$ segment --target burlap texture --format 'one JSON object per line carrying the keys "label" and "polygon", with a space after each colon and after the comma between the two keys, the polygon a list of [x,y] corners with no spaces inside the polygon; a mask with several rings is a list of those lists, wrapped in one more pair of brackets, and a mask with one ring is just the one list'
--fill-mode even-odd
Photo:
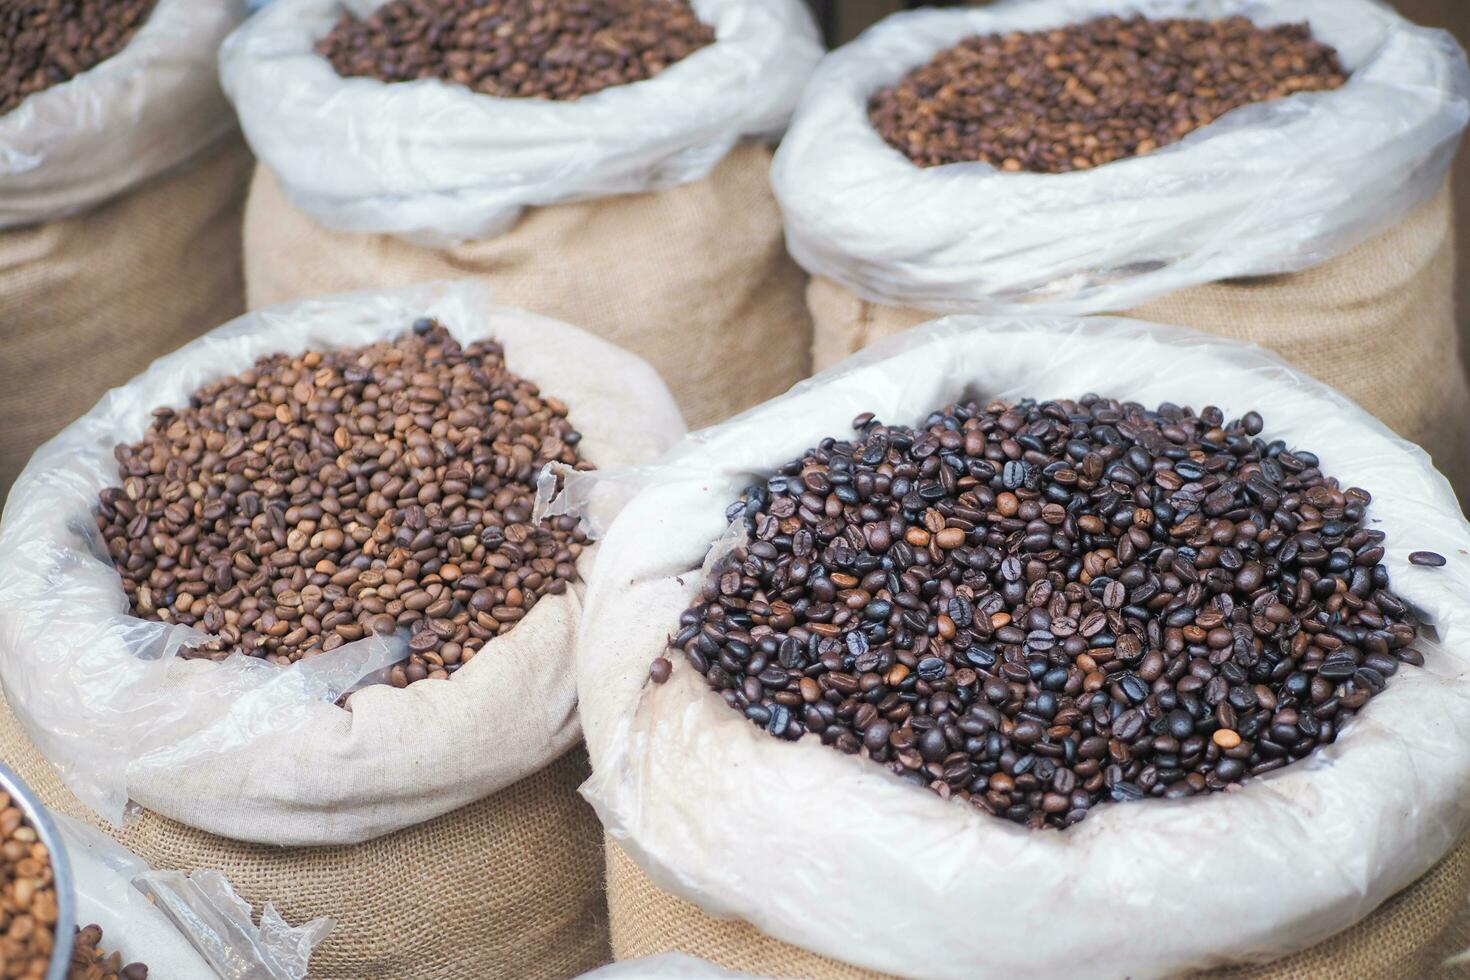
{"label": "burlap texture", "polygon": [[200,163],[166,176],[82,215],[0,232],[0,333],[6,348],[0,359],[0,498],[5,494],[35,448],[93,405],[104,391],[126,381],[153,360],[244,311],[240,250],[241,217],[252,158],[241,140],[233,136]]}
{"label": "burlap texture", "polygon": [[[1399,980],[1435,976],[1439,963],[1464,946],[1464,929],[1458,927],[1470,890],[1470,841],[1461,845],[1423,877],[1350,930],[1299,954],[1265,965],[1238,966],[1193,975],[1223,980]],[[676,950],[701,957],[723,967],[760,976],[822,980],[888,980],[888,976],[823,957],[767,936],[743,921],[714,919],[694,905],[658,889],[617,844],[606,841],[607,884],[613,956],[620,961]],[[1446,970],[1444,980],[1456,974]]]}
{"label": "burlap texture", "polygon": [[[1215,283],[1184,290],[1126,313],[1135,318],[1190,327],[1267,347],[1348,396],[1406,438],[1429,450],[1438,469],[1452,480],[1464,500],[1470,493],[1470,391],[1459,360],[1454,304],[1455,246],[1451,195],[1448,187],[1394,228],[1339,257],[1303,273]],[[815,277],[806,293],[814,324],[813,361],[818,371],[881,339],[935,318],[939,314],[866,302],[829,279]]]}
{"label": "burlap texture", "polygon": [[443,249],[424,248],[387,235],[337,233],[327,230],[286,200],[274,175],[263,165],[257,169],[246,211],[244,241],[247,298],[251,309],[307,296],[471,275],[489,283],[498,301],[578,325],[650,361],[667,382],[691,428],[713,423],[780,393],[809,373],[811,330],[802,297],[805,276],[786,255],[780,216],[767,181],[771,153],[763,146],[749,142],[735,149],[706,180],[654,193],[623,195],[529,210],[507,234]]}
{"label": "burlap texture", "polygon": [[426,980],[547,980],[574,976],[608,961],[607,919],[602,900],[602,838],[594,813],[575,791],[588,772],[586,753],[580,746],[543,770],[498,793],[434,820],[354,846],[277,848],[216,837],[144,811],[121,830],[107,826],[72,796],[28,740],[9,710],[0,703],[0,757],[52,808],[107,831],[154,867],[184,871],[205,867],[223,872],[243,898],[258,908],[270,901],[293,926],[323,914],[336,920],[334,929],[312,955],[310,976],[324,980],[383,978]]}

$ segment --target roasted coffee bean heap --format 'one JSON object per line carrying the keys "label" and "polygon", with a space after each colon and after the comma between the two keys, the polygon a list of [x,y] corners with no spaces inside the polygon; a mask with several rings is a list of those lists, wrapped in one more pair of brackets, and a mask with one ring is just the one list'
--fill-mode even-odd
{"label": "roasted coffee bean heap", "polygon": [[73,78],[118,53],[129,42],[148,17],[156,0],[8,0],[0,6],[0,116],[11,111],[26,97]]}
{"label": "roasted coffee bean heap", "polygon": [[982,161],[1008,171],[1054,173],[1079,170],[1146,153],[1175,142],[1237,107],[1303,92],[1336,89],[1347,80],[1333,48],[1312,40],[1306,24],[1259,27],[1242,17],[1212,20],[1107,17],[1051,31],[970,37],[907,74],[898,84],[875,93],[869,104],[869,118],[881,137],[920,166]]}
{"label": "roasted coffee bean heap", "polygon": [[45,976],[54,946],[54,931],[59,912],[49,852],[24,814],[8,794],[0,793],[0,967],[4,977],[39,980]]}
{"label": "roasted coffee bean heap", "polygon": [[123,964],[121,954],[116,952],[105,955],[101,947],[103,932],[99,926],[93,924],[77,930],[67,980],[147,980],[148,968],[142,963]]}
{"label": "roasted coffee bean heap", "polygon": [[394,685],[449,676],[489,640],[512,629],[543,595],[564,593],[586,541],[573,517],[531,524],[536,479],[545,463],[557,462],[585,470],[565,405],[507,369],[500,344],[484,340],[462,348],[438,322],[423,319],[401,337],[361,348],[263,357],[253,368],[199,389],[185,409],[159,408],[141,443],[116,448],[122,486],[102,491],[97,521],[136,615],[199,627],[218,638],[193,654],[218,659],[237,651],[286,664],[370,635],[409,630],[410,659],[391,670]]}
{"label": "roasted coffee bean heap", "polygon": [[342,76],[367,76],[391,83],[431,77],[457,83],[489,96],[574,100],[610,87],[647,79],[715,40],[714,30],[699,20],[686,0],[391,0],[362,20],[348,12],[315,48]]}
{"label": "roasted coffee bean heap", "polygon": [[858,417],[855,441],[828,439],[744,494],[727,515],[746,524],[751,541],[719,560],[671,643],[729,704],[774,736],[794,741],[808,734],[844,752],[862,754],[917,784],[1033,828],[1075,824],[1100,802],[1183,797],[1220,789],[1281,767],[1334,740],[1346,721],[1405,663],[1422,664],[1406,604],[1390,592],[1381,531],[1363,526],[1370,495],[1324,476],[1314,455],[1260,437],[1264,423],[1256,412],[1229,423],[1216,407],[1196,413],[1167,403],[1155,411],[1089,395],[1079,401],[961,404],[933,413],[917,430]]}

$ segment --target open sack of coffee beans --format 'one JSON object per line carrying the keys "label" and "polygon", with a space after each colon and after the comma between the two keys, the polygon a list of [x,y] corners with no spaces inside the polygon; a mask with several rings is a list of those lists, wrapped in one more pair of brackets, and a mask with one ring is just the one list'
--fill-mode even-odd
{"label": "open sack of coffee beans", "polygon": [[[541,470],[632,466],[654,458],[684,432],[672,398],[645,362],[575,327],[491,304],[478,286],[437,284],[300,302],[243,316],[159,361],[40,449],[17,483],[0,526],[0,675],[14,716],[0,747],[6,759],[42,754],[66,782],[46,803],[71,815],[91,810],[119,825],[118,838],[150,863],[221,870],[249,901],[273,901],[290,920],[329,915],[337,924],[313,958],[313,977],[450,976],[472,962],[483,976],[570,975],[606,960],[600,833],[575,788],[585,776],[571,656],[592,549],[572,519],[535,520],[536,492],[556,483]],[[140,818],[122,823],[129,799],[144,808]]]}
{"label": "open sack of coffee beans", "polygon": [[1358,401],[1404,437],[1423,446],[1463,492],[1470,491],[1470,398],[1456,355],[1452,205],[1444,177],[1470,112],[1470,76],[1463,53],[1449,34],[1416,27],[1372,0],[1018,0],[976,9],[927,10],[892,16],[823,61],[808,87],[772,170],[792,255],[814,276],[807,295],[815,326],[814,361],[821,370],[876,339],[947,313],[1066,314],[1122,312],[1263,344]]}
{"label": "open sack of coffee beans", "polygon": [[37,446],[150,361],[245,309],[240,266],[241,213],[251,164],[217,80],[216,48],[245,13],[242,0],[18,0],[0,9],[0,317],[7,348],[0,362],[0,497]]}
{"label": "open sack of coffee beans", "polygon": [[[260,163],[246,212],[245,247],[247,294],[252,307],[325,292],[472,274],[491,283],[498,297],[580,325],[649,360],[667,380],[691,426],[708,424],[779,393],[809,373],[810,322],[803,307],[804,276],[785,253],[780,217],[769,187],[767,138],[781,132],[821,48],[803,0],[537,0],[533,2],[283,0],[258,14],[229,40],[222,52],[222,78]],[[766,365],[757,381],[739,371],[755,355]]]}
{"label": "open sack of coffee beans", "polygon": [[[611,938],[619,960],[675,950],[758,975],[806,977],[1166,976],[1242,963],[1240,977],[1425,976],[1470,886],[1470,761],[1463,749],[1470,732],[1470,528],[1431,460],[1346,399],[1264,351],[1177,328],[1123,319],[953,317],[891,339],[738,419],[695,435],[647,470],[611,484],[623,506],[606,532],[586,601],[577,657],[583,726],[595,773],[584,789],[607,829]],[[594,473],[576,495],[591,518],[607,506]]]}

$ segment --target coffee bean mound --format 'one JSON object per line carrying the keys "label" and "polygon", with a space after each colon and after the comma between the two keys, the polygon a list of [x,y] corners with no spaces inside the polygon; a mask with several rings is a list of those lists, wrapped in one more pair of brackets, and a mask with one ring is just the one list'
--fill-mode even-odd
{"label": "coffee bean mound", "polygon": [[49,852],[24,814],[8,794],[0,793],[0,966],[5,977],[39,980],[45,976],[54,946],[54,930],[59,914],[58,904]]}
{"label": "coffee bean mound", "polygon": [[971,36],[873,96],[868,109],[872,125],[888,143],[922,167],[981,161],[1008,171],[1054,173],[1081,170],[1146,153],[1175,142],[1238,107],[1303,92],[1337,89],[1348,79],[1333,48],[1313,40],[1305,23],[1259,27],[1242,17],[1211,20],[1106,17],[1053,31]]}
{"label": "coffee bean mound", "polygon": [[0,116],[16,108],[26,97],[73,78],[120,52],[145,22],[156,0],[8,0],[0,5]]}
{"label": "coffee bean mound", "polygon": [[750,541],[719,560],[671,643],[729,704],[775,737],[794,741],[808,735],[845,753],[864,755],[910,781],[1031,828],[1074,825],[1099,803],[1216,792],[1299,759],[1328,742],[1404,663],[1421,665],[1408,608],[1389,589],[1382,532],[1363,525],[1370,494],[1325,477],[1314,454],[1264,439],[1258,413],[1228,422],[1218,408],[1144,407],[1088,395],[1077,401],[959,404],[934,413],[915,429],[858,417],[853,441],[827,440],[745,492],[727,514],[745,524]]}
{"label": "coffee bean mound", "polygon": [[77,930],[74,942],[67,980],[148,980],[148,967],[141,963],[123,964],[121,954],[116,952],[105,955],[101,947],[103,932],[99,926],[93,924]]}
{"label": "coffee bean mound", "polygon": [[548,462],[586,469],[564,404],[507,370],[501,345],[487,340],[461,347],[439,323],[424,318],[395,340],[352,349],[264,357],[248,370],[200,388],[183,409],[159,408],[141,442],[115,449],[121,486],[102,491],[96,520],[136,616],[200,627],[217,638],[189,654],[219,659],[238,651],[285,664],[376,634],[408,633],[409,658],[390,672],[394,685],[453,674],[492,638],[513,628],[543,595],[564,593],[587,540],[572,517],[531,524],[536,478]]}
{"label": "coffee bean mound", "polygon": [[700,21],[686,0],[390,0],[365,19],[346,13],[315,48],[342,76],[365,76],[392,83],[432,77],[468,87],[490,96],[574,100],[609,87],[648,79],[715,40],[714,29]]}

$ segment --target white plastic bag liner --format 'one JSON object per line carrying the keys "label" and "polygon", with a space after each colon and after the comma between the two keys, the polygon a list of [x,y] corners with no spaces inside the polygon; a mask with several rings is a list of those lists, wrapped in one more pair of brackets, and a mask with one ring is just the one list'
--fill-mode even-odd
{"label": "white plastic bag liner", "polygon": [[144,962],[151,975],[169,980],[305,980],[311,950],[330,932],[332,921],[323,917],[292,929],[268,903],[256,925],[249,904],[240,899],[224,876],[211,870],[188,874],[153,870],[128,849],[92,828],[52,811],[73,876],[79,925],[97,924],[103,931],[103,951],[121,953],[124,963]]}
{"label": "white plastic bag liner", "polygon": [[[82,801],[117,823],[128,799],[194,827],[236,839],[285,845],[356,842],[429,819],[491,794],[552,762],[579,739],[571,661],[582,586],[540,600],[514,630],[493,640],[448,680],[425,680],[400,690],[380,683],[353,694],[348,711],[333,703],[360,681],[407,655],[406,636],[355,642],[285,668],[239,654],[221,663],[181,659],[178,651],[207,638],[197,629],[134,618],[93,519],[98,492],[119,482],[112,447],[141,438],[154,407],[184,405],[193,391],[273,353],[362,345],[400,335],[420,316],[435,316],[463,343],[488,337],[503,342],[508,367],[568,404],[583,458],[607,468],[649,461],[684,433],[682,422],[662,382],[643,361],[567,324],[491,305],[483,286],[442,284],[305,301],[245,315],[162,359],[37,451],[10,495],[0,533],[0,673],[8,702],[34,742]],[[578,564],[584,577],[592,562],[591,548]]]}
{"label": "white plastic bag liner", "polygon": [[749,974],[724,969],[703,959],[679,953],[669,953],[609,964],[591,972],[583,974],[579,980],[759,980]]}
{"label": "white plastic bag liner", "polygon": [[782,129],[821,50],[813,20],[802,0],[691,0],[698,17],[715,28],[717,40],[647,80],[609,88],[574,101],[490,97],[434,78],[389,84],[363,77],[343,78],[313,48],[347,10],[366,17],[382,0],[280,0],[260,12],[231,36],[221,51],[221,78],[255,154],[277,174],[287,199],[332,230],[398,234],[425,245],[488,237],[509,229],[523,208],[661,188],[701,180],[745,136],[774,135]]}
{"label": "white plastic bag liner", "polygon": [[[984,9],[926,10],[892,16],[824,60],[813,76],[775,160],[772,181],[785,218],[789,251],[802,266],[872,301],[944,312],[1068,314],[1123,310],[1187,287],[1223,279],[1300,271],[1337,256],[1398,222],[1439,190],[1470,114],[1470,73],[1464,53],[1448,33],[1412,26],[1377,0],[1003,0]],[[1351,77],[1343,88],[1241,107],[1174,143],[1148,155],[1067,174],[1008,173],[982,162],[920,168],[882,139],[868,121],[869,97],[969,35],[1050,29],[1107,15],[1209,18],[1242,15],[1261,25],[1306,21],[1317,39],[1336,47]]]}
{"label": "white plastic bag liner", "polygon": [[[1240,959],[1268,959],[1306,948],[1349,926],[1432,867],[1470,826],[1470,533],[1448,484],[1424,454],[1347,400],[1264,351],[1174,328],[1120,319],[994,319],[954,317],[891,338],[744,415],[691,437],[645,473],[646,489],[628,502],[603,539],[596,574],[588,589],[578,657],[582,720],[595,774],[583,788],[611,836],[660,887],[717,915],[743,918],[771,936],[865,968],[912,977],[1077,977],[1157,977]],[[846,438],[859,412],[907,425],[960,398],[1078,397],[1090,391],[1147,404],[1218,405],[1230,418],[1259,409],[1267,434],[1319,454],[1326,472],[1374,494],[1369,518],[1388,534],[1386,559],[1395,591],[1420,610],[1426,666],[1402,668],[1329,747],[1228,794],[1100,807],[1069,830],[1033,832],[914,787],[869,761],[835,752],[815,739],[776,741],[733,710],[677,655],[672,679],[660,686],[647,683],[648,668],[697,596],[711,543],[729,544],[724,509],[746,488],[828,436]],[[1449,557],[1443,569],[1410,566],[1406,555],[1423,548]]]}
{"label": "white plastic bag liner", "polygon": [[216,67],[217,47],[245,15],[243,0],[159,0],[147,20],[121,51],[78,76],[25,98],[13,111],[0,116],[0,228],[36,223],[91,208],[194,157],[233,129],[236,122],[219,86]]}

